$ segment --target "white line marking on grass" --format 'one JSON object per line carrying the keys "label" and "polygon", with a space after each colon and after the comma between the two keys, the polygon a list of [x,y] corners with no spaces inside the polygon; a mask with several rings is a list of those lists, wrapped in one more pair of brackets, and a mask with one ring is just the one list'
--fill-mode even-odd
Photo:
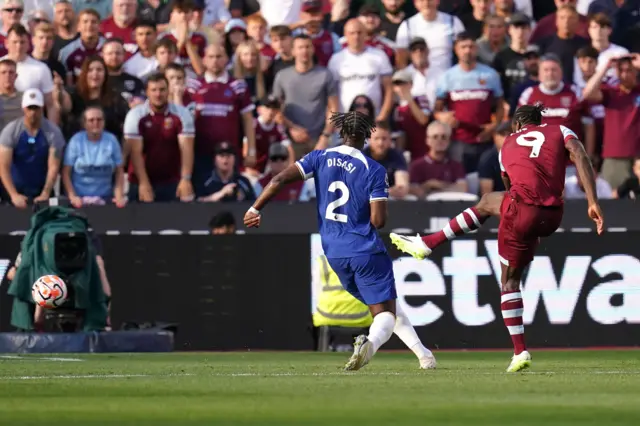
{"label": "white line marking on grass", "polygon": [[14,376],[0,377],[0,381],[5,380],[43,380],[66,379],[98,379],[141,378],[155,378],[176,377],[193,376],[196,374],[183,373],[179,374],[164,374],[160,375],[146,374],[107,374],[85,375],[65,375],[43,376]]}
{"label": "white line marking on grass", "polygon": [[0,355],[0,359],[11,359],[15,360],[36,361],[45,361],[66,362],[83,362],[84,360],[76,358],[49,357],[29,357],[10,355]]}

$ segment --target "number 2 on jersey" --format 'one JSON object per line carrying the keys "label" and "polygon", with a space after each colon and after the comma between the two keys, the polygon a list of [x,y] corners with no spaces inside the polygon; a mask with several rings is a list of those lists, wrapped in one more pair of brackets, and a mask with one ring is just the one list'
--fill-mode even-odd
{"label": "number 2 on jersey", "polygon": [[341,196],[336,200],[328,204],[326,210],[325,217],[326,219],[343,223],[347,223],[348,219],[346,214],[335,213],[334,211],[338,208],[344,205],[348,202],[350,195],[349,189],[344,182],[340,181],[334,181],[328,186],[328,191],[333,193],[337,191],[341,191]]}
{"label": "number 2 on jersey", "polygon": [[530,158],[536,158],[539,156],[541,148],[545,141],[545,137],[544,134],[538,131],[531,131],[517,137],[516,142],[518,145],[532,148],[531,151]]}

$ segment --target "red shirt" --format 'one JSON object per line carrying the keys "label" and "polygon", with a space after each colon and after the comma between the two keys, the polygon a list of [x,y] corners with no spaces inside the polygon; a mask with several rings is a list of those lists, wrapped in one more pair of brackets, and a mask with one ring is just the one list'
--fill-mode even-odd
{"label": "red shirt", "polygon": [[429,180],[433,179],[450,183],[454,183],[465,178],[464,166],[460,163],[446,158],[442,161],[438,161],[426,154],[424,157],[413,160],[409,167],[409,171],[410,183],[421,184]]}
{"label": "red shirt", "polygon": [[629,93],[619,86],[602,86],[603,100],[601,102],[605,109],[604,126],[604,137],[602,158],[631,158],[640,154],[640,85],[636,85]]}
{"label": "red shirt", "polygon": [[322,29],[318,34],[313,35],[306,32],[304,33],[311,37],[314,48],[314,52],[318,65],[325,67],[327,67],[330,59],[335,52],[335,41],[338,40],[337,36],[331,32]]}
{"label": "red shirt", "polygon": [[273,144],[285,141],[287,138],[283,127],[275,123],[269,125],[263,124],[259,118],[254,119],[254,124],[256,144],[256,152],[257,164],[255,168],[262,173],[264,173],[265,168],[268,158],[269,147]]}
{"label": "red shirt", "polygon": [[[541,39],[555,35],[557,33],[556,18],[556,12],[545,16],[537,23],[533,32],[530,37],[529,42],[530,44],[534,44]],[[588,39],[590,38],[588,33],[589,19],[585,16],[579,14],[579,22],[576,35]]]}
{"label": "red shirt", "polygon": [[6,34],[4,34],[0,33],[0,57],[6,56],[8,52],[5,46],[6,36]]}
{"label": "red shirt", "polygon": [[[207,40],[206,36],[202,33],[196,31],[191,33],[190,38],[191,43],[195,46],[200,57],[204,57],[205,50],[207,45]],[[183,47],[179,53],[179,60],[178,62],[184,66],[188,66],[191,67],[190,60],[185,47]],[[161,33],[158,37],[158,41],[164,38],[168,38],[177,44],[177,37],[170,31]]]}
{"label": "red shirt", "polygon": [[539,126],[528,126],[510,135],[506,138],[499,155],[501,171],[507,174],[511,183],[510,192],[526,204],[542,206],[558,206],[563,204],[563,196],[566,166],[569,154],[564,145],[571,139],[577,139],[577,135],[570,129],[562,125],[543,124]]}
{"label": "red shirt", "polygon": [[602,104],[595,104],[589,103],[590,107],[591,117],[593,118],[596,131],[596,146],[595,153],[600,157],[602,153],[602,149],[604,134],[604,125],[605,109]]}
{"label": "red shirt", "polygon": [[65,67],[68,73],[73,73],[74,79],[78,77],[81,71],[82,64],[86,58],[92,55],[99,54],[102,46],[104,42],[104,38],[100,37],[95,48],[88,48],[85,46],[80,38],[74,40],[61,49],[59,55],[59,60]]}
{"label": "red shirt", "polygon": [[556,125],[563,125],[575,131],[580,139],[583,135],[583,119],[588,120],[592,120],[590,107],[588,103],[583,101],[576,86],[571,86],[561,83],[557,90],[550,92],[546,91],[540,84],[526,89],[522,94],[519,100],[519,106],[524,105],[533,105],[537,102],[541,102],[545,108],[543,112],[543,124]]}
{"label": "red shirt", "polygon": [[[390,40],[386,38],[379,35],[374,35],[373,37],[365,42],[366,45],[371,47],[376,48],[384,52],[387,56],[392,66],[396,65],[395,64],[395,44]],[[347,45],[346,37],[343,36],[340,40],[340,44],[344,49]]]}
{"label": "red shirt", "polygon": [[273,61],[277,54],[273,48],[268,44],[265,43],[261,49],[260,48],[260,53],[261,55],[266,61],[271,62]]}
{"label": "red shirt", "polygon": [[[426,132],[427,124],[422,125],[416,120],[411,112],[409,103],[396,106],[394,113],[394,124],[395,130],[401,131],[405,133],[406,148],[411,154],[411,159],[417,159],[426,155],[428,148],[426,144]],[[415,101],[424,113],[429,116],[431,115],[428,99],[424,96],[414,97]]]}
{"label": "red shirt", "polygon": [[207,74],[201,80],[201,86],[192,94],[192,98],[195,103],[195,124],[196,132],[195,149],[196,155],[212,157],[216,144],[227,141],[235,147],[240,155],[242,114],[255,109],[246,82],[241,79],[237,80],[226,74],[222,78],[214,79]]}
{"label": "red shirt", "polygon": [[[279,201],[298,201],[305,182],[303,180],[299,180],[285,185],[273,198],[272,200]],[[260,178],[258,182],[264,189],[274,176],[270,173]]]}
{"label": "red shirt", "polygon": [[[178,140],[178,136],[194,136],[193,118],[186,108],[172,104],[168,105],[165,113],[154,113],[149,106],[148,101],[130,110],[125,119],[124,128],[124,137],[132,139],[143,139],[143,152],[146,170],[152,185],[159,184],[178,183],[181,177],[181,154]],[[132,163],[130,161],[129,170],[129,178],[132,184],[138,184],[137,177],[134,172]]]}
{"label": "red shirt", "polygon": [[125,52],[125,60],[129,59],[138,49],[135,39],[134,32],[135,30],[136,20],[130,23],[127,27],[123,28],[119,27],[115,22],[113,16],[111,16],[100,23],[100,31],[105,38],[117,38],[123,41]]}

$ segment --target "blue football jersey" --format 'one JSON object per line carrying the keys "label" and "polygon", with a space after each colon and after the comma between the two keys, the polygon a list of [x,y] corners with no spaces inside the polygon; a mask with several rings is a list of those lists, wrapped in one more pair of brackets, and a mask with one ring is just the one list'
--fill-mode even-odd
{"label": "blue football jersey", "polygon": [[384,244],[370,220],[370,202],[388,199],[389,184],[386,171],[382,166],[353,147],[343,145],[332,149],[313,151],[295,163],[306,180],[313,177],[316,190],[319,228],[324,251],[327,258],[341,258],[386,252]]}

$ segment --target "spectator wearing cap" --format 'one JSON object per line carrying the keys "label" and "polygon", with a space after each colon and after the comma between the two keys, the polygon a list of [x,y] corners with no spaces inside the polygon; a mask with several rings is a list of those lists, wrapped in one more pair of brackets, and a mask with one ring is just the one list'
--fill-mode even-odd
{"label": "spectator wearing cap", "polygon": [[311,38],[314,48],[315,58],[318,65],[325,67],[327,66],[332,55],[342,49],[341,41],[335,33],[326,30],[322,28],[324,16],[322,9],[322,2],[319,0],[305,0],[302,5],[301,17],[305,24],[297,29],[295,34],[306,34]]}
{"label": "spectator wearing cap", "polygon": [[90,56],[99,54],[101,48],[104,40],[99,31],[99,15],[94,9],[84,9],[78,15],[77,24],[79,37],[66,45],[60,52],[59,59],[65,67],[67,71],[66,82],[68,86],[73,86],[80,73],[85,59]]}
{"label": "spectator wearing cap", "polygon": [[526,56],[533,53],[537,53],[538,48],[534,45],[528,45],[528,40],[531,33],[531,20],[525,14],[517,13],[510,18],[508,30],[510,41],[510,45],[498,53],[495,57],[492,66],[501,76],[501,83],[505,94],[505,98],[509,99],[513,88],[522,82],[529,76],[525,64]]}
{"label": "spectator wearing cap", "polygon": [[485,20],[484,35],[477,41],[478,49],[478,60],[483,63],[491,66],[497,53],[509,46],[509,39],[507,36],[507,29],[504,18],[496,15],[490,15]]}
{"label": "spectator wearing cap", "polygon": [[134,31],[134,36],[137,46],[137,52],[126,61],[123,66],[123,72],[134,76],[142,80],[145,76],[149,75],[157,70],[158,65],[155,54],[157,34],[156,25],[149,21],[138,21]]}
{"label": "spectator wearing cap", "polygon": [[199,195],[198,201],[205,202],[212,202],[251,201],[255,200],[256,196],[250,181],[236,170],[236,151],[234,146],[227,142],[221,142],[215,147],[212,167],[210,166],[209,176],[205,181],[203,185],[202,191]]}
{"label": "spectator wearing cap", "polygon": [[104,131],[105,119],[103,110],[98,106],[90,106],[83,112],[83,118],[85,130],[77,133],[71,138],[65,150],[62,172],[62,181],[67,194],[72,205],[77,208],[89,204],[95,204],[102,205],[113,201],[118,207],[124,207],[126,200],[124,193],[124,173],[122,153],[119,142],[113,134]]}
{"label": "spectator wearing cap", "polygon": [[54,5],[53,14],[53,23],[55,35],[51,56],[57,59],[59,58],[60,51],[79,36],[78,33],[76,23],[76,16],[70,0],[57,0]]}
{"label": "spectator wearing cap", "polygon": [[539,73],[540,83],[525,90],[520,97],[519,105],[534,105],[539,102],[545,107],[543,114],[543,123],[553,125],[563,125],[574,131],[578,136],[588,146],[595,143],[595,128],[591,117],[589,104],[583,100],[582,95],[576,86],[564,82],[560,59],[555,55],[549,54],[542,57],[539,64]]}
{"label": "spectator wearing cap", "polygon": [[[602,176],[613,188],[618,188],[625,180],[631,176],[631,169],[634,159],[640,155],[640,86],[638,82],[638,71],[640,67],[640,57],[637,53],[630,56],[617,59],[610,59],[608,65],[596,71],[585,87],[583,93],[586,100],[596,104],[602,104],[605,110],[604,123],[604,134],[602,152],[603,161],[601,170]],[[603,85],[602,81],[609,68],[615,68],[619,82],[613,85]]]}
{"label": "spectator wearing cap", "polygon": [[[384,52],[393,66],[395,62],[395,43],[392,41],[378,34],[381,21],[378,8],[373,5],[366,4],[360,8],[360,9],[358,18],[363,25],[365,30],[365,45],[376,48]],[[341,46],[346,47],[347,43],[345,36],[340,39]]]}
{"label": "spectator wearing cap", "polygon": [[[233,58],[236,49],[239,44],[248,39],[246,23],[241,19],[232,19],[226,23],[225,28],[224,46],[228,58]],[[231,68],[232,63],[228,64]]]}
{"label": "spectator wearing cap", "polygon": [[461,16],[460,17],[461,21],[464,25],[465,31],[469,33],[478,40],[484,33],[485,19],[489,16],[492,3],[492,0],[471,0],[472,11]]}
{"label": "spectator wearing cap", "polygon": [[429,61],[432,70],[438,75],[446,71],[452,66],[453,58],[452,50],[456,37],[465,30],[460,18],[438,11],[440,0],[415,0],[414,3],[419,13],[404,21],[400,26],[396,37],[397,59],[396,63],[403,68],[408,62],[408,48],[412,37],[420,37],[424,39],[429,47]]}
{"label": "spectator wearing cap", "polygon": [[57,179],[65,141],[59,128],[52,122],[43,117],[43,110],[45,103],[43,94],[37,89],[30,88],[25,91],[22,98],[22,106],[24,117],[16,119],[5,126],[0,134],[0,180],[4,189],[4,193],[1,198],[10,200],[13,205],[19,208],[26,208],[28,199],[36,202],[48,200],[51,195],[54,185]]}
{"label": "spectator wearing cap", "polygon": [[[409,194],[409,175],[406,161],[401,152],[392,147],[392,142],[390,128],[386,123],[378,123],[370,138],[367,146],[363,149],[363,153],[377,162],[386,169],[389,185],[389,196],[395,199],[403,199]],[[424,145],[424,134],[423,132],[421,143]]]}
{"label": "spectator wearing cap", "polygon": [[106,39],[115,38],[122,40],[126,54],[126,60],[134,54],[137,47],[134,38],[134,34],[137,16],[138,4],[138,0],[113,0],[112,15],[108,17],[102,16],[102,21],[100,24],[100,31]]}
{"label": "spectator wearing cap", "polygon": [[246,31],[249,38],[255,42],[263,60],[263,70],[266,70],[273,60],[276,55],[276,53],[266,41],[265,41],[268,29],[268,24],[264,17],[260,14],[254,14],[247,18],[246,23]]}
{"label": "spectator wearing cap", "polygon": [[[504,118],[503,92],[499,76],[493,68],[477,62],[477,46],[475,41],[469,34],[461,33],[456,40],[455,52],[460,62],[444,74],[437,87],[437,99],[435,109],[435,116],[437,120],[444,122],[454,129],[452,138],[451,151],[452,160],[462,163],[467,173],[476,172],[479,159],[483,152],[491,148],[493,144],[491,140],[496,127]],[[495,106],[495,119],[492,121],[492,111]]]}
{"label": "spectator wearing cap", "polygon": [[[601,13],[590,16],[588,29],[591,40],[591,45],[599,54],[597,60],[597,68],[605,67],[610,58],[623,56],[630,52],[624,47],[611,43],[610,38],[612,31],[612,26],[610,18],[606,15]],[[576,69],[574,73],[573,80],[579,87],[584,87],[587,80],[583,79],[581,74],[578,70],[576,65]],[[610,69],[606,76],[607,79],[616,79],[615,70]]]}
{"label": "spectator wearing cap", "polygon": [[448,154],[448,150],[451,139],[451,128],[445,123],[434,121],[427,127],[426,142],[429,148],[425,156],[413,160],[409,167],[410,193],[420,199],[434,192],[466,192],[468,188],[465,178],[465,172],[462,164],[452,159]]}
{"label": "spectator wearing cap", "polygon": [[422,158],[426,153],[426,146],[424,143],[424,137],[427,125],[431,118],[432,112],[426,96],[422,96],[414,97],[411,91],[413,78],[411,72],[404,70],[395,72],[392,78],[393,91],[399,101],[394,110],[393,118],[394,130],[401,133],[396,140],[396,145],[399,149],[408,151],[410,158]]}
{"label": "spectator wearing cap", "polygon": [[130,108],[144,102],[144,85],[141,80],[134,76],[123,71],[125,53],[123,43],[118,39],[110,39],[103,44],[102,53],[106,67],[107,67],[109,83],[112,89],[119,93],[127,102]]}
{"label": "spectator wearing cap", "polygon": [[544,54],[553,53],[560,58],[562,66],[563,74],[567,79],[571,79],[574,74],[574,60],[575,54],[579,48],[590,43],[587,39],[576,34],[579,22],[579,15],[573,6],[565,5],[560,7],[556,13],[556,20],[557,30],[556,34],[551,36],[539,39],[537,43]]}
{"label": "spectator wearing cap", "polygon": [[236,222],[234,217],[232,213],[228,211],[222,211],[211,218],[208,224],[210,230],[212,235],[232,235],[236,233]]}
{"label": "spectator wearing cap", "polygon": [[53,98],[54,85],[51,72],[45,64],[29,56],[27,52],[29,48],[29,35],[25,28],[19,24],[15,24],[10,29],[6,39],[8,54],[1,59],[7,58],[13,60],[17,66],[17,78],[15,84],[17,90],[23,92],[29,89],[37,89],[43,94],[47,110],[47,115],[50,120],[56,124],[60,122],[60,111]]}
{"label": "spectator wearing cap", "polygon": [[[586,144],[585,148],[595,168],[599,171],[602,163],[602,146],[604,134],[604,123],[605,109],[601,104],[589,102],[590,114],[594,121],[595,131],[594,145]],[[583,46],[576,54],[576,69],[579,70],[579,79],[577,79],[580,83],[575,83],[581,95],[586,83],[595,73],[597,68],[599,53],[593,46]]]}
{"label": "spectator wearing cap", "polygon": [[502,178],[499,160],[499,153],[505,140],[512,132],[511,124],[508,121],[500,124],[497,128],[493,138],[494,143],[494,147],[484,153],[480,158],[478,165],[478,172],[480,192],[481,196],[494,191],[504,191],[505,187]]}
{"label": "spectator wearing cap", "polygon": [[145,202],[165,202],[178,200],[185,202],[193,200],[192,176],[194,159],[194,126],[192,116],[187,109],[168,102],[168,81],[164,75],[158,74],[147,79],[146,90],[147,102],[131,109],[127,115],[124,123],[125,153],[130,153],[131,157],[129,172],[130,187],[129,192],[129,199]]}
{"label": "spectator wearing cap", "polygon": [[[535,43],[545,38],[550,37],[557,33],[558,28],[557,25],[557,12],[546,15],[538,21],[535,29],[531,35],[530,43]],[[589,24],[589,20],[585,15],[578,14],[578,21],[576,29],[576,34],[581,37],[585,38],[589,38],[590,35],[588,30]],[[554,0],[556,8],[557,10],[564,6],[570,6],[575,8],[577,4],[577,0]]]}
{"label": "spectator wearing cap", "polygon": [[2,129],[10,122],[23,116],[22,105],[22,100],[23,94],[15,89],[15,81],[17,77],[16,66],[15,62],[9,59],[0,60],[0,129]]}
{"label": "spectator wearing cap", "polygon": [[379,33],[382,37],[386,37],[390,40],[396,40],[397,31],[400,25],[407,17],[407,12],[402,8],[406,4],[411,4],[412,2],[405,0],[383,0],[381,1],[383,8],[381,15],[381,22],[379,28]]}
{"label": "spectator wearing cap", "polygon": [[169,28],[169,24],[172,2],[171,0],[138,0],[138,7],[136,22],[144,22],[153,23],[158,32],[163,32]]}
{"label": "spectator wearing cap", "polygon": [[426,96],[430,106],[434,106],[436,101],[436,89],[438,77],[435,72],[429,70],[430,66],[429,61],[429,51],[424,39],[417,37],[409,43],[410,61],[410,65],[405,69],[413,75],[412,88],[412,95],[415,97]]}
{"label": "spectator wearing cap", "polygon": [[222,42],[220,32],[223,31],[226,23],[231,17],[224,3],[224,0],[210,0],[206,3],[205,0],[195,0],[193,12],[189,24],[190,31],[199,32],[206,36],[208,45],[214,43],[218,44]]}
{"label": "spectator wearing cap", "polygon": [[[264,173],[269,154],[269,147],[277,143],[287,148],[288,152],[288,158],[293,159],[295,155],[291,143],[288,139],[284,127],[276,122],[276,118],[280,111],[280,103],[275,96],[270,96],[263,99],[258,107],[258,116],[254,121],[254,126],[256,142],[256,166],[252,169],[256,172],[254,174],[258,176]],[[243,147],[245,154],[248,149],[246,142]]]}
{"label": "spectator wearing cap", "polygon": [[276,55],[269,69],[268,74],[273,78],[281,70],[290,66],[293,66],[295,62],[292,51],[293,47],[293,38],[291,29],[283,25],[271,27],[269,33],[272,47],[276,53]]}
{"label": "spectator wearing cap", "polygon": [[518,105],[519,100],[523,92],[530,87],[535,86],[539,84],[539,79],[538,75],[539,69],[539,62],[540,56],[538,47],[534,45],[529,45],[525,50],[523,63],[526,76],[522,82],[513,86],[510,90],[509,101],[509,118],[513,118]]}
{"label": "spectator wearing cap", "polygon": [[640,157],[635,157],[633,164],[633,174],[622,183],[614,192],[614,198],[619,198],[623,199],[625,198],[636,199],[640,198]]}
{"label": "spectator wearing cap", "polygon": [[393,96],[391,82],[393,70],[387,56],[380,50],[367,46],[365,42],[366,36],[363,24],[357,19],[351,19],[345,26],[345,33],[347,41],[347,47],[333,56],[330,61],[328,67],[339,86],[341,111],[346,111],[355,97],[361,94],[367,94],[373,101],[377,116],[375,121],[386,121],[392,111],[393,105]]}
{"label": "spectator wearing cap", "polygon": [[22,0],[2,0],[2,9],[0,17],[2,22],[2,26],[0,32],[0,57],[5,56],[8,52],[6,44],[9,31],[14,24],[20,24],[24,14],[24,4]]}
{"label": "spectator wearing cap", "polygon": [[[268,154],[269,160],[266,173],[255,183],[254,188],[255,193],[257,197],[275,176],[287,168],[291,163],[291,159],[288,148],[281,144],[277,143],[270,146]],[[277,201],[298,202],[305,202],[315,197],[315,188],[313,178],[306,181],[299,180],[286,184],[282,190],[278,194],[274,196],[273,200]]]}
{"label": "spectator wearing cap", "polygon": [[331,112],[340,110],[336,81],[331,72],[325,68],[314,64],[313,58],[314,50],[312,40],[307,35],[297,35],[293,41],[293,54],[295,61],[294,66],[283,69],[275,77],[273,88],[273,95],[282,103],[282,120],[292,141],[296,159],[300,158],[317,146],[322,149],[327,146],[332,135],[333,127],[329,119]]}
{"label": "spectator wearing cap", "polygon": [[176,43],[178,51],[178,62],[184,66],[192,69],[196,74],[201,75],[204,71],[204,67],[202,61],[207,44],[207,38],[205,34],[195,31],[191,31],[189,27],[194,7],[194,5],[191,0],[176,0],[172,5],[170,20],[170,29],[158,35],[158,41],[167,38]]}

